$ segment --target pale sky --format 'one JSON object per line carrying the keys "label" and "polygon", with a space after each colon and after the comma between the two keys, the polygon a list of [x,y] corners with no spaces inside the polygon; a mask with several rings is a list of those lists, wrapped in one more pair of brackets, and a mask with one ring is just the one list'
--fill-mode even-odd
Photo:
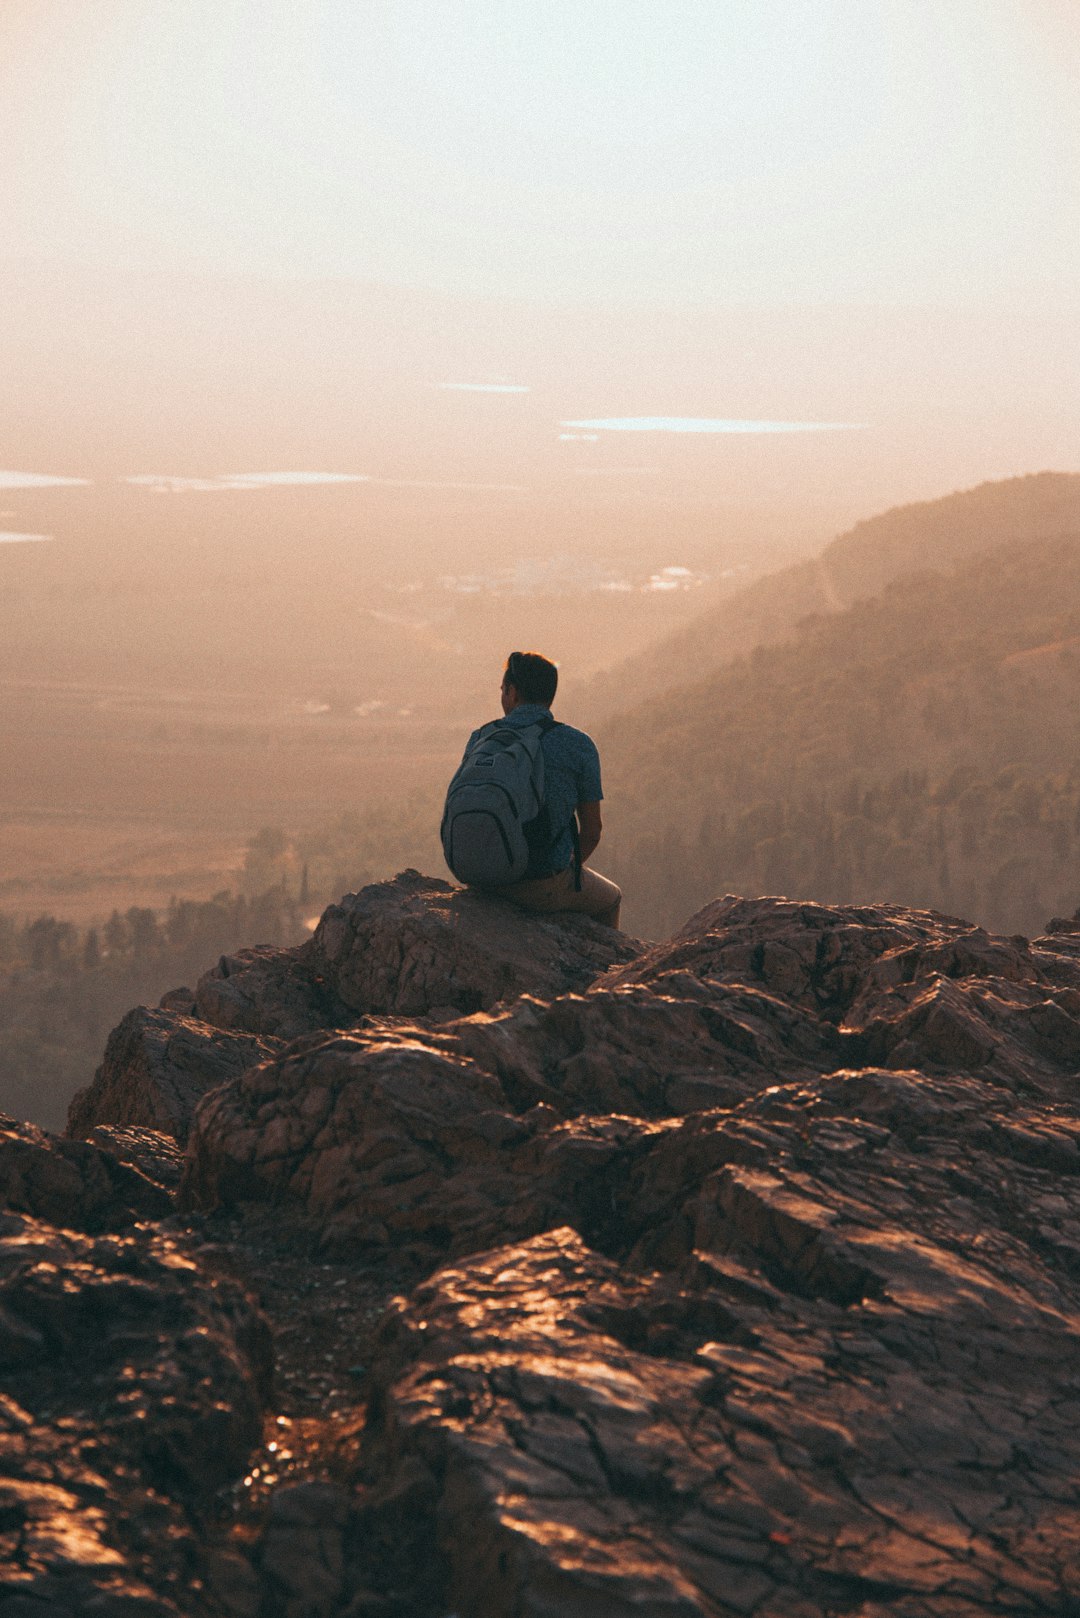
{"label": "pale sky", "polygon": [[[641,457],[640,422],[668,424],[645,444],[658,499],[766,500],[856,514],[1018,472],[1080,469],[1080,5],[1077,0],[0,0],[0,466],[38,472],[202,480],[295,467],[411,486],[612,484],[611,470]],[[859,431],[776,431],[776,425],[840,424]],[[711,435],[669,425],[688,417],[712,423]]]}
{"label": "pale sky", "polygon": [[968,303],[1074,295],[1080,273],[1080,25],[1070,0],[511,0],[5,0],[0,7],[0,256],[283,277],[342,277],[484,295],[612,300]]}

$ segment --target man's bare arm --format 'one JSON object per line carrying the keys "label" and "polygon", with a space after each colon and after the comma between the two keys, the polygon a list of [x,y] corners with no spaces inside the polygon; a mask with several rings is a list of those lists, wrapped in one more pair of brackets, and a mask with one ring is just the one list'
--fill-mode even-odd
{"label": "man's bare arm", "polygon": [[601,805],[597,802],[579,804],[576,811],[579,829],[580,856],[583,862],[590,856],[599,843],[602,832]]}

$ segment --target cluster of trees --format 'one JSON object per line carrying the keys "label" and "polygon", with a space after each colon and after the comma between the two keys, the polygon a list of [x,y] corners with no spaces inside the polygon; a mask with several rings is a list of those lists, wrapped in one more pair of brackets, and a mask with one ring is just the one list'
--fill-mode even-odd
{"label": "cluster of trees", "polygon": [[987,779],[968,767],[943,780],[932,780],[926,771],[904,771],[871,784],[859,774],[822,791],[784,794],[743,807],[706,809],[691,833],[670,824],[634,839],[618,838],[608,863],[628,893],[629,925],[656,937],[668,933],[708,899],[724,893],[779,894],[826,903],[893,903],[930,908],[976,920],[996,931],[1034,935],[1051,915],[1072,914],[1080,897],[1080,767],[1063,774],[1034,776],[1012,766]]}
{"label": "cluster of trees", "polygon": [[0,912],[0,1105],[5,1111],[55,1129],[62,1127],[71,1095],[91,1080],[110,1030],[134,1004],[155,1004],[168,989],[192,983],[222,954],[252,943],[295,943],[306,935],[302,907],[280,885],[253,897],[224,891],[205,901],[173,900],[163,914],[142,906],[114,912],[103,925],[84,928],[46,914],[24,923]]}
{"label": "cluster of trees", "polygon": [[994,551],[944,576],[926,575],[892,583],[881,595],[837,615],[808,622],[783,646],[765,648],[613,724],[605,741],[613,809],[606,861],[629,894],[628,922],[648,934],[663,934],[717,892],[781,893],[827,902],[888,901],[961,913],[1003,932],[1037,932],[1051,913],[1073,912],[1080,891],[1080,541],[1055,541]]}
{"label": "cluster of trees", "polygon": [[248,841],[240,880],[242,891],[255,893],[278,888],[294,898],[305,916],[313,915],[324,904],[368,883],[387,878],[410,864],[432,873],[444,869],[437,831],[445,782],[432,782],[429,790],[394,796],[378,806],[341,814],[327,822],[291,832],[279,826],[263,827]]}

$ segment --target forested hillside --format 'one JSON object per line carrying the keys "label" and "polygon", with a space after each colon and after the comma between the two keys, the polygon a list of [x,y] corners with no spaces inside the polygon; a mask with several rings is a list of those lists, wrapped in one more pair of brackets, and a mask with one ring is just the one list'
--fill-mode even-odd
{"label": "forested hillside", "polygon": [[817,557],[772,572],[704,610],[693,622],[662,639],[651,649],[594,678],[583,692],[583,704],[591,716],[610,715],[670,688],[678,687],[759,646],[786,639],[809,614],[841,611],[857,601],[877,594],[890,580],[930,568],[947,568],[1005,541],[1026,543],[1080,532],[1080,476],[1048,472],[989,483],[932,501],[894,508],[858,524],[829,544]]}
{"label": "forested hillside", "polygon": [[806,622],[787,644],[764,648],[615,721],[599,734],[612,806],[606,864],[626,885],[632,925],[658,935],[717,892],[784,894],[823,901],[893,901],[956,912],[1003,931],[1035,932],[1052,912],[1072,911],[1080,901],[1080,542],[1078,538],[999,546],[948,573],[905,578],[842,613]]}

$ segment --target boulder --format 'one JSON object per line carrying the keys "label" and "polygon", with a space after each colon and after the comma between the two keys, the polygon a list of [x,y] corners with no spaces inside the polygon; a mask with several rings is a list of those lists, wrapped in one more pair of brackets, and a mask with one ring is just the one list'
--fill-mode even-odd
{"label": "boulder", "polygon": [[6,1207],[0,1214],[0,1607],[2,1614],[110,1615],[116,1618],[181,1618],[204,1610],[194,1577],[207,1502],[222,1485],[237,1477],[259,1435],[270,1375],[269,1337],[263,1319],[237,1283],[204,1275],[181,1241],[141,1225],[122,1234],[92,1233],[121,1223],[115,1209],[139,1175],[86,1142],[55,1140],[20,1126],[6,1130],[0,1156]]}
{"label": "boulder", "polygon": [[842,1043],[833,1027],[752,987],[713,984],[707,991],[686,974],[668,974],[651,987],[601,988],[544,1003],[528,995],[492,1011],[432,1026],[371,1017],[350,1032],[302,1042],[205,1098],[193,1127],[181,1196],[185,1206],[209,1209],[255,1200],[273,1201],[325,1246],[343,1250],[419,1242],[457,1252],[512,1234],[528,1234],[575,1211],[595,1229],[597,1220],[586,1211],[597,1190],[601,1156],[635,1154],[646,1131],[629,1127],[629,1120],[661,1119],[734,1103],[774,1082],[779,1068],[803,1077],[835,1068]]}
{"label": "boulder", "polygon": [[262,946],[223,956],[214,968],[199,978],[193,997],[193,1015],[216,1028],[289,1040],[317,1030],[349,1025],[355,1019],[347,1006],[338,1000],[325,976],[314,967],[306,948],[284,949]]}
{"label": "boulder", "polygon": [[206,1098],[191,1138],[180,1204],[206,1210],[263,1200],[277,1204],[281,1222],[328,1255],[367,1257],[392,1253],[433,1264],[442,1253],[475,1250],[506,1232],[529,1234],[572,1215],[589,1227],[589,1209],[598,1194],[607,1214],[607,1177],[631,1159],[652,1128],[631,1119],[584,1119],[562,1124],[553,1109],[538,1106],[519,1118],[508,1108],[497,1080],[473,1061],[417,1028],[393,1036],[359,1030],[299,1049]]}
{"label": "boulder", "polygon": [[391,881],[371,885],[327,908],[304,955],[338,996],[357,1015],[372,1013],[418,1017],[436,1013],[471,1013],[526,992],[544,998],[586,986],[611,965],[632,960],[643,946],[624,934],[577,915],[533,916],[502,900],[406,870]]}
{"label": "boulder", "polygon": [[60,1226],[88,1232],[125,1229],[138,1221],[165,1217],[172,1212],[172,1199],[164,1183],[130,1161],[124,1161],[101,1144],[53,1137],[29,1122],[19,1122],[0,1113],[0,1206]]}
{"label": "boulder", "polygon": [[282,1042],[265,1036],[215,1029],[206,1023],[175,1011],[135,1007],[109,1035],[103,1060],[91,1085],[75,1095],[69,1109],[67,1135],[86,1137],[97,1125],[136,1126],[158,1131],[185,1142],[198,1102],[203,1095],[281,1049]]}

